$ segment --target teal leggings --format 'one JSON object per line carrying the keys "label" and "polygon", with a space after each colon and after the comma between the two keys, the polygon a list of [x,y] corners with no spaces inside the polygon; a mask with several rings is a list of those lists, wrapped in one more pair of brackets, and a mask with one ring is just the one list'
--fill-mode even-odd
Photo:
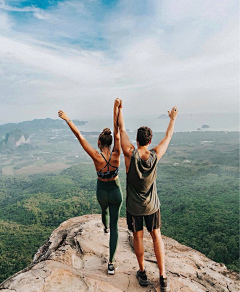
{"label": "teal leggings", "polygon": [[[105,182],[98,180],[97,183],[97,199],[101,207],[102,211],[102,222],[105,228],[110,228],[110,232],[109,249],[110,250],[109,261],[113,263],[118,241],[118,221],[121,207],[123,198],[119,178],[113,181]],[[110,215],[110,227],[109,224],[109,213]]]}

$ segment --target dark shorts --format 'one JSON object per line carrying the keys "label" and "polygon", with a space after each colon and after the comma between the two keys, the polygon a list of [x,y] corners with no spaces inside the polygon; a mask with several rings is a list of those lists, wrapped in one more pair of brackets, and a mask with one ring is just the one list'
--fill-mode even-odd
{"label": "dark shorts", "polygon": [[158,209],[155,213],[151,215],[139,216],[131,215],[128,211],[127,214],[127,221],[128,229],[134,232],[136,232],[142,230],[143,230],[143,217],[148,231],[150,232],[161,227],[161,220],[160,209]]}

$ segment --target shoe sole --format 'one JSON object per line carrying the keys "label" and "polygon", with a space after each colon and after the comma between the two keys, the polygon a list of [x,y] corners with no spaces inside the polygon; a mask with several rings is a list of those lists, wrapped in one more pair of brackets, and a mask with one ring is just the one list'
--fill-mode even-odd
{"label": "shoe sole", "polygon": [[148,286],[150,284],[149,281],[145,281],[141,279],[137,274],[136,277],[137,278],[140,285],[143,286]]}
{"label": "shoe sole", "polygon": [[110,275],[114,275],[115,273],[115,271],[108,271],[109,276]]}
{"label": "shoe sole", "polygon": [[169,292],[170,291],[170,287],[169,286],[165,287],[161,287],[160,285],[160,291],[163,292]]}

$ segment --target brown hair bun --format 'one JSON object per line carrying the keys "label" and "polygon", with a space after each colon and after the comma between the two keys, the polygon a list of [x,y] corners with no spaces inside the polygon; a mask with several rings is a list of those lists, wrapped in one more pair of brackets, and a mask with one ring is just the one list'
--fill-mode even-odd
{"label": "brown hair bun", "polygon": [[112,143],[112,138],[113,140],[112,136],[111,131],[109,128],[104,128],[102,132],[99,136],[99,140],[101,143],[101,147],[110,147]]}
{"label": "brown hair bun", "polygon": [[104,128],[102,133],[105,135],[111,135],[111,130],[108,128]]}

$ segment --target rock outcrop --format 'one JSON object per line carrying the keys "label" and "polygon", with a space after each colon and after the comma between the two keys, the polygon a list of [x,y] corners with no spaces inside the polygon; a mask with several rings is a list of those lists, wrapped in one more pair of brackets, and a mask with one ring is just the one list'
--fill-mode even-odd
{"label": "rock outcrop", "polygon": [[13,148],[18,147],[23,144],[28,144],[30,143],[30,139],[28,134],[25,133],[20,130],[16,129],[6,134],[5,139],[6,140],[1,141],[0,144],[0,149],[3,148]]}
{"label": "rock outcrop", "polygon": [[[134,252],[132,248],[132,237],[126,227],[125,219],[121,218],[119,224],[119,243],[116,258],[117,270],[114,276],[107,275],[108,243],[108,236],[104,235],[100,215],[84,215],[86,216],[76,217],[63,222],[58,228],[54,230],[50,237],[41,248],[37,252],[31,265],[0,284],[0,288],[1,292],[76,292],[84,291],[95,292],[104,292],[108,291],[115,292],[160,291],[158,270],[150,236],[146,231],[144,237],[145,257],[148,276],[151,281],[151,285],[147,287],[140,287],[136,278],[136,273],[138,266]],[[164,236],[166,252],[166,262],[168,274],[170,280],[171,292],[226,292],[235,292],[239,291],[239,278],[237,274],[228,270],[223,264],[216,263],[195,250],[183,245],[172,239]]]}

